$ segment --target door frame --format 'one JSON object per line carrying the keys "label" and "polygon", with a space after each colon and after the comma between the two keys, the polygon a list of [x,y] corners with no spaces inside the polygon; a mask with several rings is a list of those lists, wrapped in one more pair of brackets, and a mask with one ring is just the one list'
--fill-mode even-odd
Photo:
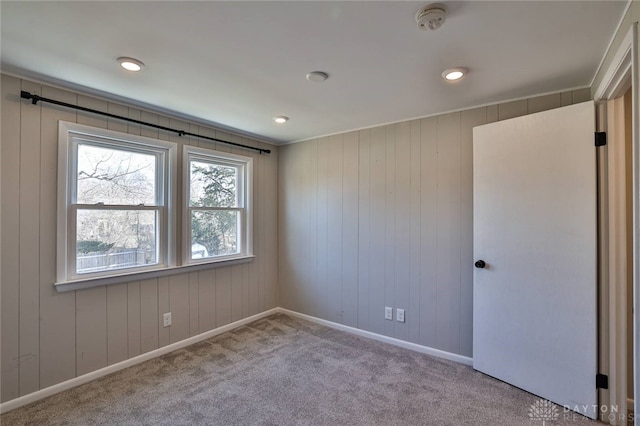
{"label": "door frame", "polygon": [[[601,373],[609,373],[609,390],[600,390],[600,405],[618,408],[618,416],[607,420],[619,425],[621,417],[626,419],[628,398],[627,391],[627,315],[626,302],[628,297],[626,277],[626,262],[620,261],[621,251],[626,259],[627,250],[614,238],[629,231],[622,222],[625,216],[614,202],[619,199],[620,188],[625,189],[625,173],[608,166],[614,162],[619,150],[616,143],[602,151],[597,165],[602,172],[599,181],[601,198],[600,213],[600,234],[601,240],[600,255],[600,346],[599,353]],[[633,175],[632,179],[633,205],[633,268],[634,388],[633,409],[635,413],[635,426],[639,425],[640,401],[639,395],[640,379],[640,318],[638,314],[640,305],[640,210],[639,200],[640,188],[639,152],[640,148],[638,135],[640,127],[638,104],[639,99],[638,60],[638,23],[634,22],[625,36],[601,82],[594,92],[594,99],[598,104],[596,122],[599,130],[609,132],[612,137],[619,138],[619,124],[625,117],[620,117],[613,100],[622,96],[630,87],[632,99],[632,161]],[[608,112],[607,104],[611,105]]]}

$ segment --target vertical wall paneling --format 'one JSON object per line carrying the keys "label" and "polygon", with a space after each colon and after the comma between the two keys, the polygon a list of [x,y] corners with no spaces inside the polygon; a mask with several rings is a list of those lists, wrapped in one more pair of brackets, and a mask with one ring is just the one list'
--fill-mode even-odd
{"label": "vertical wall paneling", "polygon": [[76,375],[81,375],[100,368],[107,366],[107,302],[105,287],[97,287],[89,289],[76,291],[76,355],[77,361],[76,370]]}
{"label": "vertical wall paneling", "polygon": [[[279,264],[278,266],[280,279],[282,283],[287,283],[287,287],[284,289],[279,297],[281,304],[292,307],[289,290],[293,285],[293,281],[289,275],[293,268],[290,264],[289,254],[291,249],[289,242],[292,231],[291,227],[280,227],[278,231],[279,245],[278,244],[279,254]],[[292,210],[289,199],[290,190],[294,181],[290,178],[291,174],[290,170],[291,164],[289,161],[283,161],[283,165],[278,169],[278,181],[279,205],[278,210],[280,222],[286,221]],[[291,150],[287,149],[282,152],[283,160],[291,155]],[[316,308],[321,304],[317,301]]]}
{"label": "vertical wall paneling", "polygon": [[[19,298],[19,328],[20,396],[39,390],[39,287],[40,281],[39,270],[36,266],[39,262],[39,233],[40,169],[36,165],[40,165],[40,108],[34,108],[28,104],[20,104],[20,147],[19,180],[11,183],[19,182],[19,208],[20,216],[19,233],[20,237],[19,252],[19,283],[20,287]],[[40,85],[29,82],[22,82],[22,89],[37,94],[41,92]]]}
{"label": "vertical wall paneling", "polygon": [[[1,383],[0,394],[3,402],[20,396],[20,380],[19,376],[20,368],[20,335],[19,328],[21,315],[20,310],[20,252],[16,249],[20,243],[20,204],[16,202],[9,203],[4,201],[5,197],[16,201],[20,199],[19,185],[20,181],[20,143],[21,139],[20,108],[3,108],[1,128],[2,143],[0,144],[2,165],[1,166],[1,192],[3,199],[1,217],[2,237],[1,241],[2,267],[0,271],[1,286],[0,303],[0,322],[2,341],[0,356],[1,365],[0,376]],[[0,87],[3,103],[11,99],[16,99],[21,88],[20,81],[3,75]]]}
{"label": "vertical wall paneling", "polygon": [[343,141],[343,160],[342,217],[342,292],[341,296],[342,312],[342,322],[349,326],[357,327],[358,307],[358,212],[359,201],[358,196],[359,170],[359,141],[357,132],[352,132],[345,135]]}
{"label": "vertical wall paneling", "polygon": [[[300,178],[297,190],[300,203],[298,212],[304,218],[301,222],[302,234],[313,233],[315,228],[312,217],[312,209],[315,202],[315,195],[317,191],[314,185],[317,185],[317,174],[313,175],[312,164],[316,162],[313,158],[313,152],[317,147],[312,143],[308,143],[300,145],[300,150],[296,150],[301,157],[299,164],[300,169],[299,174]],[[309,302],[315,300],[316,290],[314,277],[316,273],[316,262],[314,257],[315,249],[315,242],[305,239],[299,239],[299,251],[297,255],[297,261],[302,263],[302,281],[303,285],[298,293],[300,297],[299,302],[304,306],[309,306],[314,304]]]}
{"label": "vertical wall paneling", "polygon": [[386,131],[385,154],[386,169],[385,192],[385,221],[384,246],[385,250],[384,259],[385,266],[384,283],[384,296],[385,306],[394,308],[394,318],[390,321],[385,321],[385,335],[394,336],[395,324],[396,292],[396,279],[395,275],[396,269],[395,265],[396,253],[395,241],[396,227],[395,219],[396,211],[396,152],[396,125],[385,126]]}
{"label": "vertical wall paneling", "polygon": [[555,108],[558,108],[562,106],[562,98],[560,93],[557,93],[544,96],[528,99],[527,110],[528,114],[530,114]]}
{"label": "vertical wall paneling", "polygon": [[528,102],[525,98],[524,100],[515,101],[504,103],[498,105],[498,119],[503,120],[520,116],[527,114]]}
{"label": "vertical wall paneling", "polygon": [[[281,306],[329,320],[466,356],[472,356],[472,331],[473,263],[472,240],[473,231],[472,128],[477,125],[557,107],[583,98],[587,91],[577,91],[548,95],[415,120],[317,139],[281,147],[279,151],[279,184],[280,270]],[[405,309],[406,323],[398,322],[384,320],[384,306]]]}
{"label": "vertical wall paneling", "polygon": [[[306,232],[310,234],[317,235],[318,220],[318,163],[317,161],[318,147],[317,139],[306,144],[308,150],[306,153],[308,160],[305,165],[307,172],[307,189],[304,195],[307,200],[307,207],[309,213]],[[305,277],[309,283],[307,291],[308,297],[316,301],[319,295],[316,278],[318,273],[318,247],[315,239],[305,239],[306,272]],[[319,304],[310,304],[312,315],[319,316]]]}
{"label": "vertical wall paneling", "polygon": [[343,163],[344,159],[343,148],[343,135],[329,136],[328,155],[329,162],[327,167],[328,175],[328,255],[328,320],[341,323],[343,315],[342,308],[342,287],[343,283],[342,270],[343,256],[342,247],[343,229],[342,214],[343,204],[342,200],[343,184]]}
{"label": "vertical wall paneling", "polygon": [[[77,123],[104,129],[108,128],[108,119],[103,116],[82,111],[77,111]],[[78,95],[77,105],[108,113],[108,102],[84,95]]]}
{"label": "vertical wall paneling", "polygon": [[[127,133],[129,128],[128,126],[128,122],[118,119],[109,117],[107,118],[108,124],[108,129],[124,133]],[[111,114],[128,117],[129,113],[129,109],[126,105],[110,102],[109,101],[107,111]],[[104,117],[100,116],[99,118],[101,119]]]}
{"label": "vertical wall paneling", "polygon": [[438,161],[437,218],[437,293],[438,301],[437,308],[436,337],[437,347],[457,354],[459,350],[460,308],[459,304],[460,296],[460,252],[461,178],[460,121],[460,113],[445,114],[438,117],[437,138]]}
{"label": "vertical wall paneling", "polygon": [[[490,123],[498,121],[498,105],[492,105],[487,107],[486,106],[487,122],[488,123]],[[571,95],[569,92],[569,99],[571,99]]]}
{"label": "vertical wall paneling", "polygon": [[386,190],[386,132],[384,127],[372,129],[370,135],[370,228],[370,268],[369,319],[370,331],[377,333],[384,333],[385,329],[384,309],[385,305],[385,248],[386,230],[385,226],[386,214],[385,194]]}
{"label": "vertical wall paneling", "polygon": [[289,245],[292,247],[290,263],[294,263],[301,266],[296,267],[295,276],[300,284],[293,293],[295,303],[297,307],[307,306],[312,299],[312,288],[313,282],[310,282],[306,279],[310,271],[309,266],[311,261],[308,255],[308,245],[306,240],[298,237],[308,232],[309,220],[309,195],[307,189],[309,185],[308,155],[308,151],[309,144],[302,144],[293,151],[294,155],[292,159],[295,164],[295,177],[296,175],[293,196],[289,198],[293,208],[292,215],[300,215],[300,219],[298,225],[289,237]]}
{"label": "vertical wall paneling", "polygon": [[201,333],[215,328],[215,294],[214,271],[209,269],[209,270],[200,271],[198,277],[198,300],[199,306],[198,311],[199,317],[198,321],[199,331]]}
{"label": "vertical wall paneling", "polygon": [[231,274],[230,266],[215,269],[216,299],[216,326],[220,326],[225,325],[231,322]]}
{"label": "vertical wall paneling", "polygon": [[[18,98],[20,88],[48,97],[167,126],[262,147],[266,144],[138,109],[2,75],[2,188],[1,349],[0,400],[6,401],[151,350],[278,305],[312,315],[464,355],[471,355],[471,271],[467,266],[471,259],[471,128],[475,125],[589,100],[589,89],[561,93],[318,139],[272,149],[273,153],[264,155],[117,120],[46,104],[33,105]],[[254,261],[244,264],[58,294],[53,285],[56,275],[56,225],[57,185],[57,140],[59,119],[151,137],[247,155],[254,157]],[[406,309],[407,324],[384,320],[384,306]],[[173,326],[162,327],[162,314],[172,312]],[[181,232],[179,218],[172,224]]]}
{"label": "vertical wall paneling", "polygon": [[[461,132],[461,193],[460,252],[460,271],[461,275],[460,282],[461,287],[460,300],[460,354],[470,357],[472,356],[473,324],[473,215],[473,143],[472,132]],[[472,110],[462,111],[461,116],[461,129],[469,129],[486,123],[486,108],[478,108]],[[555,105],[553,102],[546,105]],[[558,95],[558,102],[561,97]]]}
{"label": "vertical wall paneling", "polygon": [[[76,292],[57,293],[53,285],[56,278],[56,215],[50,213],[56,211],[57,201],[57,152],[58,120],[76,122],[76,112],[66,108],[40,105],[41,111],[40,191],[40,387],[43,388],[76,377]],[[63,90],[42,86],[42,96],[73,104],[77,102],[77,95]],[[3,116],[8,108],[14,108],[20,101],[2,108]],[[6,197],[3,191],[2,198]]]}
{"label": "vertical wall paneling", "polygon": [[371,266],[370,259],[370,180],[370,129],[359,131],[358,162],[358,239],[358,301],[357,306],[358,310],[357,327],[367,330],[370,328],[369,323],[370,305],[369,301],[370,285],[370,270]]}
{"label": "vertical wall paneling", "polygon": [[580,89],[572,91],[572,103],[575,104],[588,101],[592,99],[591,96],[591,89],[589,88],[583,88],[585,89]]}
{"label": "vertical wall paneling", "polygon": [[561,100],[561,106],[567,106],[572,104],[573,103],[572,99],[573,97],[571,92],[564,92],[560,94]]}
{"label": "vertical wall paneling", "polygon": [[409,185],[409,214],[407,218],[409,225],[409,239],[405,241],[409,251],[409,295],[408,310],[406,317],[408,332],[408,340],[415,343],[420,342],[420,309],[421,277],[420,273],[421,251],[421,242],[420,238],[421,226],[421,147],[421,120],[412,120],[409,126],[409,158],[408,165],[410,170]]}
{"label": "vertical wall paneling", "polygon": [[[238,320],[242,318],[242,265],[235,265],[231,268],[231,291],[232,295],[231,300],[231,321],[233,322]],[[263,282],[263,277],[260,273],[259,283]],[[259,290],[258,294],[262,293]]]}
{"label": "vertical wall paneling", "polygon": [[169,276],[169,308],[171,313],[172,323],[169,327],[170,342],[173,343],[186,339],[190,336],[189,329],[190,325],[189,298],[189,294],[190,286],[188,273]]}
{"label": "vertical wall paneling", "polygon": [[141,293],[140,282],[133,282],[127,284],[127,333],[128,337],[127,346],[128,350],[127,355],[130,358],[141,354],[141,343],[142,339],[141,334]]}
{"label": "vertical wall paneling", "polygon": [[413,314],[409,308],[410,299],[411,257],[411,215],[410,217],[412,203],[411,196],[411,153],[410,122],[403,122],[394,126],[396,130],[395,155],[395,169],[394,232],[395,240],[393,244],[395,252],[395,260],[394,309],[405,309],[405,323],[394,321],[394,337],[404,340],[409,340],[409,329],[406,321]]}
{"label": "vertical wall paneling", "polygon": [[[320,318],[328,318],[328,302],[329,298],[328,283],[328,249],[328,197],[329,189],[328,185],[329,165],[329,143],[328,138],[319,138],[317,144],[317,186],[318,190],[317,195],[318,214],[317,215],[317,227],[315,231],[315,238],[317,242],[317,249],[316,253],[317,259],[316,306],[316,311]],[[281,302],[284,302],[284,293],[291,291],[291,286],[287,286],[282,292]],[[279,225],[285,230],[289,227],[289,223],[281,220]],[[283,159],[281,167],[288,168],[288,161]],[[285,176],[285,180],[289,177]]]}
{"label": "vertical wall paneling", "polygon": [[421,119],[420,126],[421,150],[421,178],[420,190],[421,194],[420,221],[421,225],[420,230],[420,308],[419,316],[420,320],[420,334],[419,343],[432,347],[436,347],[436,326],[438,297],[437,288],[438,255],[437,238],[439,228],[437,213],[438,206],[437,189],[438,185],[437,178],[439,168],[437,142],[437,117]]}
{"label": "vertical wall paneling", "polygon": [[[272,147],[272,154],[263,155],[214,143],[203,143],[198,137],[181,137],[175,134],[141,125],[45,103],[34,104],[19,99],[20,89],[46,97],[152,123],[257,146],[267,147],[263,143],[124,105],[3,75],[2,80],[2,131],[1,158],[2,234],[0,303],[1,341],[0,401],[4,402],[158,348],[277,305],[278,301],[278,220],[277,211],[278,189],[278,147]],[[254,157],[254,205],[261,213],[254,218],[255,262],[221,268],[219,284],[214,269],[60,293],[55,290],[56,268],[58,125],[60,120],[127,133],[177,142],[179,156],[183,144],[200,145]],[[171,242],[179,258],[181,248],[179,223],[183,218],[176,218],[172,225],[178,232],[178,238]],[[172,312],[173,326],[162,327],[162,314]],[[216,299],[216,290],[220,291],[220,299]]]}
{"label": "vertical wall paneling", "polygon": [[142,354],[156,349],[159,347],[159,326],[160,320],[158,312],[159,307],[158,290],[158,279],[148,279],[140,282],[140,348]]}
{"label": "vertical wall paneling", "polygon": [[110,365],[124,360],[128,358],[128,289],[128,284],[116,284],[108,287],[106,302],[107,334],[107,364]]}
{"label": "vertical wall paneling", "polygon": [[163,314],[170,312],[170,302],[169,281],[169,277],[162,277],[158,279],[157,290],[158,298],[157,321],[156,326],[158,329],[158,347],[166,346],[171,342],[170,337],[170,327],[163,327]]}
{"label": "vertical wall paneling", "polygon": [[[199,272],[192,272],[188,274],[189,288],[188,292],[189,296],[189,336],[193,336],[200,333],[199,320]],[[205,307],[205,309],[212,309],[209,307]]]}
{"label": "vertical wall paneling", "polygon": [[[279,156],[275,147],[271,147],[273,153],[267,156],[259,163],[268,169],[263,197],[265,201],[263,214],[265,221],[263,225],[264,233],[265,254],[267,285],[266,290],[267,309],[273,308],[279,305],[279,292],[278,249],[279,241],[278,234],[280,228],[278,214],[278,200],[279,196],[278,189]],[[263,148],[267,148],[267,144],[262,144]]]}

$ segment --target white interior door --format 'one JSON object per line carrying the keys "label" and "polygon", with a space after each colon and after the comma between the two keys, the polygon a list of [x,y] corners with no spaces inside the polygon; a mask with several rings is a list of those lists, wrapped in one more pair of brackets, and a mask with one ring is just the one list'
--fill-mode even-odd
{"label": "white interior door", "polygon": [[474,254],[476,261],[483,260],[487,266],[474,269],[473,363],[475,369],[563,406],[569,406],[592,419],[596,417],[597,393],[595,383],[597,364],[597,236],[596,165],[594,140],[595,114],[593,101],[481,126],[474,128]]}

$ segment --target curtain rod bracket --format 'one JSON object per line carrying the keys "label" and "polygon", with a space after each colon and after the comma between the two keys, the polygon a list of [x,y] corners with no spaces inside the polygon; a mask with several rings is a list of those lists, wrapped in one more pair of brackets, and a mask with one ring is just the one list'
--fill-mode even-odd
{"label": "curtain rod bracket", "polygon": [[223,140],[211,137],[200,135],[182,130],[179,130],[127,117],[121,116],[76,105],[39,96],[25,91],[20,91],[20,98],[31,100],[32,105],[37,105],[38,101],[48,102],[57,105],[95,114],[109,117],[139,124],[170,132],[176,133],[181,137],[187,135],[216,142],[218,142],[242,148],[259,152],[260,154],[267,153],[267,154],[271,153],[271,149],[265,149]]}
{"label": "curtain rod bracket", "polygon": [[28,99],[30,99],[32,104],[35,105],[37,105],[37,103],[40,99],[40,97],[36,95],[34,95],[30,93],[25,91],[21,91],[21,98]]}

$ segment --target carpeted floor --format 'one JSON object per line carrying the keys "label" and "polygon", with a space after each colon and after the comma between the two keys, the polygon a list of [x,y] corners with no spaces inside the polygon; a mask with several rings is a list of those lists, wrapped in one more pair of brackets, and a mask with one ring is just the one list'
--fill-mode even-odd
{"label": "carpeted floor", "polygon": [[[459,364],[338,331],[295,318],[278,314],[189,347],[149,361],[2,415],[0,421],[3,426],[16,425],[426,425],[542,425],[542,421],[531,421],[529,407],[539,398]],[[568,419],[559,407],[559,419],[545,422],[548,426],[596,424],[581,416],[572,414]]]}

